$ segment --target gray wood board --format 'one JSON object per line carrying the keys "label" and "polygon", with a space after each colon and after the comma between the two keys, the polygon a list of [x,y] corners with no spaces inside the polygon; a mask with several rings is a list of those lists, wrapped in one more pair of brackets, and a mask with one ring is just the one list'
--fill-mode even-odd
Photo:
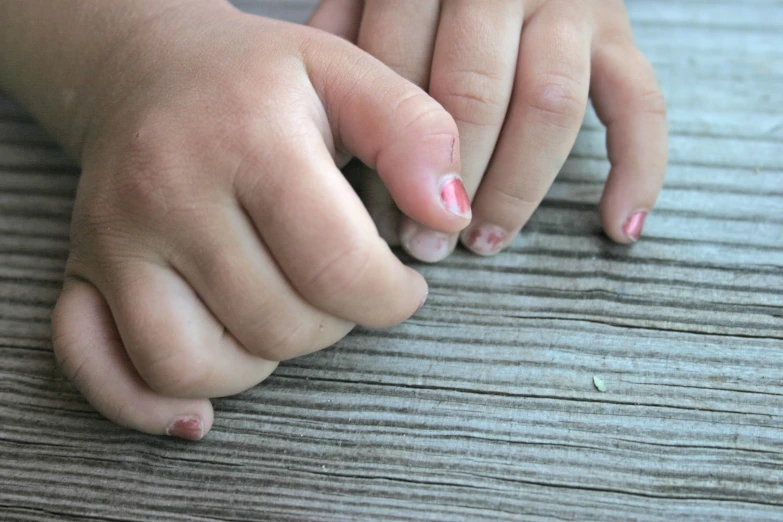
{"label": "gray wood board", "polygon": [[[199,444],[142,435],[114,426],[95,412],[57,370],[51,353],[49,320],[67,254],[69,217],[79,172],[24,112],[0,96],[0,520],[227,520],[505,520],[545,518],[579,519],[783,519],[783,41],[783,1],[628,1],[639,44],[656,67],[670,106],[671,160],[667,184],[640,243],[630,248],[611,244],[600,232],[596,208],[608,166],[600,124],[590,112],[572,156],[540,209],[509,251],[489,260],[460,251],[438,266],[415,265],[431,283],[427,306],[406,324],[384,331],[357,330],[334,348],[283,364],[267,382],[240,395],[215,401],[216,419],[212,432]],[[242,1],[243,8],[301,22],[312,8],[312,1]],[[607,392],[595,390],[593,375],[605,380]]]}

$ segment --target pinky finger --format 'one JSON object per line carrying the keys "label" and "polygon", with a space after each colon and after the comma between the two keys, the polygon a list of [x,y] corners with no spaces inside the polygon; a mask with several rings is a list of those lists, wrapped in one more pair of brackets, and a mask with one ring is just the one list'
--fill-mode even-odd
{"label": "pinky finger", "polygon": [[52,316],[53,340],[56,359],[66,375],[93,406],[108,419],[122,426],[157,435],[165,434],[191,440],[199,440],[210,430],[213,420],[213,408],[207,399],[184,399],[165,397],[152,391],[136,372],[125,352],[108,305],[96,287],[86,281],[70,279],[66,283]]}
{"label": "pinky finger", "polygon": [[621,243],[635,242],[640,238],[647,214],[652,210],[663,185],[667,164],[668,144],[665,100],[650,64],[631,41],[626,45],[610,44],[597,48],[593,58],[593,74],[591,82],[591,95],[596,112],[607,129],[607,147],[611,168],[600,205],[601,220],[605,231],[610,238]]}

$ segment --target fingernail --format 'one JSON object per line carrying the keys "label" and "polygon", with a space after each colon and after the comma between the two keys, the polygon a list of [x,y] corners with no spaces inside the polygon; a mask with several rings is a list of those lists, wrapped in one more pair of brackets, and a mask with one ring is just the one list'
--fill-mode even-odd
{"label": "fingernail", "polygon": [[450,247],[451,239],[448,235],[427,229],[422,229],[416,224],[409,221],[403,225],[400,237],[402,245],[409,254],[421,261],[433,263],[441,260],[448,256],[451,249]]}
{"label": "fingernail", "polygon": [[418,307],[414,313],[418,312],[423,307],[427,300],[428,296],[428,291],[423,297]]}
{"label": "fingernail", "polygon": [[639,211],[629,217],[622,229],[625,234],[633,243],[640,239],[644,225],[648,212],[646,211]]}
{"label": "fingernail", "polygon": [[502,249],[509,235],[506,231],[496,225],[488,224],[481,224],[473,227],[463,234],[463,239],[467,247],[477,254],[487,256],[496,254]]}
{"label": "fingernail", "polygon": [[467,193],[461,179],[458,175],[453,175],[446,178],[442,184],[440,194],[441,200],[445,208],[450,212],[463,218],[470,219],[471,213],[470,201]]}
{"label": "fingernail", "polygon": [[196,416],[185,416],[177,418],[170,423],[166,430],[167,435],[193,441],[200,440],[203,436],[203,423],[200,417]]}

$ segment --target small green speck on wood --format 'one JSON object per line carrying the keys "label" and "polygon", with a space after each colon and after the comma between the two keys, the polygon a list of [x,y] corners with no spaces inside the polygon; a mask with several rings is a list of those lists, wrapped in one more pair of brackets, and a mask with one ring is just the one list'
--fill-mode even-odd
{"label": "small green speck on wood", "polygon": [[593,376],[593,383],[596,389],[600,392],[606,392],[606,386],[604,381],[600,378],[596,376]]}

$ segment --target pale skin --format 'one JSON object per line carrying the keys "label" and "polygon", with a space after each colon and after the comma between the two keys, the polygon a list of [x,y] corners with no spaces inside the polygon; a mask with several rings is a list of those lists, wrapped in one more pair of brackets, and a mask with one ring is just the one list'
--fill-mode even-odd
{"label": "pale skin", "polygon": [[[463,179],[472,202],[473,220],[459,236],[466,247],[480,255],[494,255],[511,243],[540,203],[564,163],[577,137],[590,95],[601,121],[607,126],[607,147],[612,166],[599,208],[605,233],[616,242],[627,243],[639,240],[646,215],[653,207],[663,183],[667,159],[667,131],[665,102],[651,66],[636,47],[623,0],[322,0],[311,21],[351,40],[430,93],[456,120],[461,138]],[[402,246],[413,256],[425,261],[438,261],[449,255],[457,243],[457,234],[444,234],[409,216],[397,216],[391,199],[377,180],[368,179],[369,207],[389,241],[401,240]]]}
{"label": "pale skin", "polygon": [[[579,10],[591,23],[585,28],[571,13],[563,41],[537,47],[536,41],[564,24],[556,11],[533,24],[548,2],[457,2],[453,5],[489,6],[486,13],[443,8],[410,24],[411,6],[403,2],[324,2],[310,24],[340,35],[241,13],[222,0],[86,0],[67,2],[0,0],[0,86],[23,103],[82,165],[64,287],[52,317],[55,355],[63,370],[96,409],[116,423],[145,432],[200,439],[214,422],[210,398],[242,392],[265,379],[281,361],[333,345],[357,324],[385,328],[409,318],[427,298],[427,282],[393,255],[369,214],[337,168],[354,155],[378,172],[382,205],[402,212],[403,245],[416,257],[435,262],[449,253],[461,231],[468,247],[487,255],[469,237],[487,222],[506,231],[499,249],[506,246],[534,210],[572,145],[586,101],[592,58],[592,98],[608,128],[612,167],[600,212],[608,235],[619,242],[631,241],[626,222],[638,209],[651,210],[662,182],[665,163],[665,120],[652,73],[633,46],[621,2],[606,10],[593,3]],[[596,67],[635,66],[648,84],[643,88],[613,69],[598,76]],[[448,246],[432,255],[415,236],[432,233]],[[551,65],[533,86],[520,79],[531,66]],[[497,69],[473,73],[479,58]],[[444,51],[457,28],[461,37],[451,52]],[[616,43],[596,57],[599,40]],[[528,45],[512,44],[514,26]],[[489,37],[484,29],[494,22],[504,24]],[[579,71],[557,69],[564,58]],[[463,16],[480,18],[475,27]],[[356,39],[365,52],[345,40]]]}

